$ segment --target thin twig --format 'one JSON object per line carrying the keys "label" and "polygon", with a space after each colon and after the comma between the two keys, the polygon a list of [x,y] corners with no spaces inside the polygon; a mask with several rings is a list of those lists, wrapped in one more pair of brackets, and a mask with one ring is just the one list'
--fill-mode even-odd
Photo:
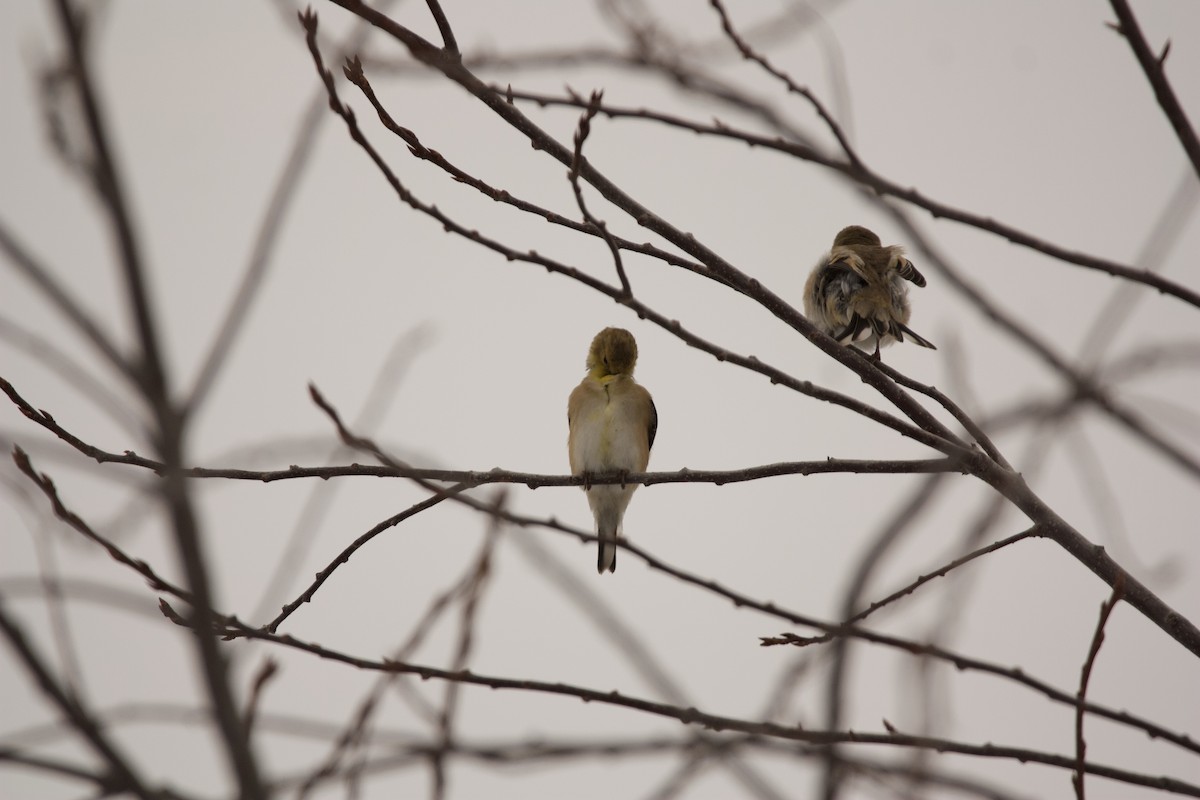
{"label": "thin twig", "polygon": [[[638,556],[652,569],[726,599],[738,608],[749,608],[794,624],[813,628],[835,636],[850,636],[912,654],[950,662],[959,670],[975,670],[1014,681],[1042,694],[1050,700],[1074,707],[1076,700],[1072,695],[1031,677],[1018,668],[1007,668],[952,652],[946,649],[873,632],[853,625],[830,623],[782,608],[772,602],[763,602],[725,587],[714,580],[704,579],[667,563],[623,538],[617,546]],[[596,543],[597,535],[564,525],[554,520],[543,520],[497,509],[468,495],[458,494],[450,499],[487,515],[499,517],[511,524],[523,527],[535,526],[570,535],[586,543]],[[1141,728],[1154,737],[1162,738],[1200,754],[1200,746],[1185,735],[1178,734],[1123,712],[1116,712],[1089,704],[1088,712]],[[334,422],[344,442],[368,452],[386,463],[393,460],[372,441],[359,436],[345,427],[335,409],[312,387],[313,398]],[[762,638],[763,646],[778,644],[805,645],[821,640],[787,634],[776,639]],[[436,486],[418,481],[419,485],[431,492],[445,491]]]}
{"label": "thin twig", "polygon": [[[273,470],[252,470],[237,468],[188,467],[180,471],[185,477],[201,479],[232,479],[267,483],[283,480],[360,476],[395,477],[462,483],[471,488],[492,483],[524,484],[527,488],[584,486],[582,476],[519,472],[495,468],[488,470],[455,470],[414,467],[394,459],[390,463],[375,465],[352,464],[311,467],[294,466]],[[701,470],[685,468],[676,471],[618,474],[595,474],[588,479],[591,485],[618,484],[640,484],[708,483],[722,485],[782,476],[843,473],[866,474],[925,474],[941,472],[965,473],[965,467],[955,458],[875,460],[863,459],[839,459],[830,457],[822,460],[773,463],[729,470]],[[66,429],[46,411],[36,408],[21,396],[8,381],[0,376],[0,388],[27,418],[49,431],[81,453],[99,463],[120,463],[163,474],[168,468],[163,462],[141,456],[130,450],[119,453],[104,450],[88,443]]]}
{"label": "thin twig", "polygon": [[85,55],[78,16],[68,0],[56,0],[57,19],[68,48],[74,77],[78,86],[87,129],[95,157],[95,179],[117,246],[128,303],[132,309],[140,350],[137,377],[147,403],[155,416],[157,445],[168,468],[164,476],[161,494],[171,519],[176,549],[193,596],[192,618],[199,657],[222,744],[244,800],[257,800],[265,795],[258,767],[233,699],[224,657],[210,632],[213,626],[211,586],[200,539],[200,532],[184,477],[178,472],[184,461],[184,431],[187,415],[174,407],[148,286],[146,270],[129,203],[109,139],[109,132]]}
{"label": "thin twig", "polygon": [[12,264],[45,295],[48,299],[75,327],[120,375],[132,384],[137,385],[137,378],[133,367],[108,336],[91,317],[58,282],[47,268],[20,243],[4,223],[0,220],[0,249],[5,253]]}
{"label": "thin twig", "polygon": [[733,43],[744,58],[757,64],[769,74],[782,82],[790,93],[798,94],[807,100],[832,133],[851,165],[857,168],[862,168],[862,163],[841,126],[828,111],[820,100],[807,88],[799,85],[785,72],[777,68],[762,55],[755,51],[736,30],[721,0],[710,0],[710,4],[719,16],[723,31]]}
{"label": "thin twig", "polygon": [[[929,212],[934,218],[952,220],[999,236],[1014,244],[1045,254],[1053,259],[1135,282],[1200,308],[1200,292],[1146,269],[1139,269],[1105,258],[1069,249],[999,221],[926,196],[918,190],[869,170],[827,155],[809,145],[739,129],[724,123],[708,124],[642,108],[630,108],[604,105],[599,112],[611,118],[629,118],[656,122],[703,135],[729,139],[755,147],[778,151],[830,169],[860,183],[876,194],[893,197]],[[513,99],[530,101],[542,106],[556,105],[583,108],[584,100],[567,96],[512,91]]]}
{"label": "thin twig", "polygon": [[96,771],[55,758],[7,746],[0,746],[0,762],[33,769],[56,778],[71,778],[87,783],[93,784],[100,797],[112,795],[122,790],[116,785],[111,776],[101,771]]}
{"label": "thin twig", "polygon": [[281,611],[264,629],[272,633],[303,604],[311,601],[315,594],[339,566],[347,562],[354,553],[377,535],[426,510],[470,487],[464,484],[458,484],[440,491],[432,496],[379,523],[347,545],[329,565],[316,574],[314,581],[293,601],[285,605]]}
{"label": "thin twig", "polygon": [[44,661],[36,652],[16,620],[10,617],[0,596],[0,629],[18,660],[31,675],[41,690],[70,722],[71,726],[89,745],[102,761],[110,775],[105,788],[109,791],[130,792],[143,800],[154,800],[159,794],[149,789],[130,763],[109,738],[102,725],[78,700],[59,684]]}
{"label": "thin twig", "polygon": [[[619,759],[634,756],[675,755],[686,758],[697,750],[694,740],[676,735],[639,738],[592,739],[577,741],[564,740],[559,736],[554,743],[537,740],[471,744],[456,742],[447,755],[487,766],[512,766],[544,764],[580,759]],[[921,780],[924,784],[951,789],[987,800],[1016,800],[1018,796],[965,775],[922,769],[918,770],[879,759],[849,757],[846,764],[858,774],[877,778],[896,777]],[[721,754],[773,755],[795,759],[810,758],[821,748],[803,743],[781,741],[745,734],[713,734],[714,746]],[[375,756],[361,765],[362,771],[378,775],[396,771],[428,759],[432,745],[407,739],[393,743],[386,754]],[[277,790],[289,789],[300,782],[300,778],[286,777],[274,784]],[[322,780],[335,780],[343,776],[334,773]]]}
{"label": "thin twig", "polygon": [[860,622],[881,609],[914,592],[923,585],[937,578],[943,577],[952,571],[976,559],[1028,538],[1039,536],[1036,526],[975,550],[931,572],[922,574],[916,579],[902,588],[879,600],[872,602],[869,606],[850,617],[848,621],[854,623]]}
{"label": "thin twig", "polygon": [[[307,797],[324,781],[338,774],[342,764],[353,750],[363,747],[367,740],[376,734],[370,726],[387,689],[396,684],[403,676],[391,674],[381,675],[362,700],[347,724],[336,734],[331,752],[304,780],[298,793],[300,800]],[[416,653],[441,617],[456,599],[464,598],[477,578],[478,564],[484,550],[491,547],[491,542],[485,537],[479,552],[468,571],[450,587],[434,596],[407,637],[390,657],[396,660],[408,660]],[[360,779],[367,759],[363,758],[347,769],[348,782]],[[426,715],[430,724],[437,724],[433,711]],[[455,747],[452,743],[447,745],[447,750]],[[489,522],[489,528],[495,524],[494,519]]]}
{"label": "thin twig", "polygon": [[112,421],[129,434],[136,436],[142,434],[142,422],[131,408],[129,401],[117,394],[112,387],[112,381],[103,381],[91,375],[88,368],[53,342],[38,333],[0,315],[0,339],[4,339],[16,349],[24,352],[75,390],[81,397],[85,397],[106,414]]}
{"label": "thin twig", "polygon": [[[268,642],[364,670],[416,675],[425,680],[453,681],[496,689],[575,697],[586,702],[627,708],[715,731],[735,731],[767,737],[825,745],[836,743],[870,744],[923,749],[1040,764],[1073,771],[1077,766],[1075,758],[1030,749],[989,744],[978,745],[944,739],[893,733],[868,733],[850,730],[844,731],[804,730],[791,726],[745,720],[651,701],[614,691],[602,691],[564,683],[505,678],[468,671],[452,671],[429,666],[386,659],[378,660],[362,658],[290,636],[273,634],[232,621],[234,625],[222,631],[228,635]],[[1148,775],[1086,761],[1083,768],[1089,773],[1132,785],[1143,786],[1200,798],[1200,786],[1174,778]]]}
{"label": "thin twig", "polygon": [[[406,143],[410,152],[414,157],[432,164],[443,170],[457,182],[475,189],[492,200],[541,218],[550,223],[592,236],[602,235],[593,226],[573,219],[514,195],[507,190],[495,187],[457,166],[438,151],[425,146],[413,130],[398,123],[381,103],[364,73],[362,60],[356,56],[346,60],[342,70],[348,80],[356,86],[373,106],[381,123]],[[740,291],[704,265],[648,243],[638,243],[618,236],[609,231],[607,236],[623,250],[640,253],[722,283],[735,291]]]}
{"label": "thin twig", "polygon": [[[458,638],[451,666],[451,671],[460,672],[467,668],[475,640],[475,634],[481,597],[489,583],[493,553],[500,530],[499,517],[494,515],[489,519],[488,528],[480,552],[469,574],[461,606]],[[446,685],[442,708],[437,721],[437,745],[431,756],[431,765],[434,776],[432,796],[435,800],[443,800],[446,795],[447,780],[445,754],[454,743],[453,726],[459,702],[461,685],[451,681]],[[494,506],[497,512],[503,509],[506,498],[504,490],[500,490],[495,497]]]}
{"label": "thin twig", "polygon": [[[184,407],[190,414],[200,406],[215,384],[242,329],[269,269],[283,225],[296,197],[318,135],[327,116],[325,112],[326,100],[324,90],[318,89],[314,93],[297,126],[297,132],[283,166],[280,171],[256,234],[242,277],[227,311],[187,394]],[[374,28],[360,21],[339,47],[340,52],[355,52],[365,44]]]}
{"label": "thin twig", "polygon": [[[678,229],[640,203],[585,161],[580,166],[580,176],[604,197],[642,225],[700,261],[858,376],[924,430],[959,447],[962,443],[926,409],[874,367],[873,361],[834,342],[787,302],[714,252],[691,234]],[[457,83],[530,139],[532,145],[569,168],[574,153],[539,127],[510,102],[463,67],[460,61],[445,60],[440,50],[415,33],[368,6],[349,0],[332,1],[372,23],[404,44],[413,56],[438,70]],[[420,203],[401,183],[360,131],[354,115],[340,100],[330,74],[325,68],[316,41],[316,14],[301,15],[313,59],[330,95],[331,108],[345,120],[351,137],[366,150],[404,202],[442,222],[444,226],[510,257],[550,266],[535,253],[517,253],[456,224],[435,208]],[[621,290],[605,286],[606,293],[650,319],[649,309],[633,301],[624,299]],[[680,337],[678,321],[653,320]],[[572,276],[587,283],[579,272],[571,269]],[[592,281],[593,289],[604,285],[600,281]]]}
{"label": "thin twig", "polygon": [[51,478],[45,474],[37,472],[27,454],[18,446],[13,449],[13,459],[18,469],[28,477],[45,495],[50,502],[56,516],[85,537],[104,548],[112,559],[134,570],[143,576],[152,590],[156,592],[164,592],[194,605],[193,595],[186,590],[171,583],[160,576],[143,560],[132,558],[112,542],[98,534],[80,517],[68,508],[61,499]]}
{"label": "thin twig", "polygon": [[262,694],[268,682],[277,675],[279,668],[279,662],[269,657],[264,660],[251,685],[251,689],[243,713],[244,724],[247,731],[252,731],[258,715]]}
{"label": "thin twig", "polygon": [[900,385],[925,395],[936,401],[951,414],[991,459],[1004,468],[1011,469],[1012,467],[982,427],[973,419],[952,399],[934,386],[921,383],[903,374],[879,360],[877,366]]}
{"label": "thin twig", "polygon": [[426,0],[427,5],[436,22],[439,32],[442,37],[445,50],[456,55],[460,54],[459,48],[453,30],[441,5],[439,0]]}
{"label": "thin twig", "polygon": [[1088,686],[1096,658],[1105,637],[1104,630],[1111,614],[1117,604],[1121,600],[1123,592],[1123,581],[1119,580],[1114,586],[1108,600],[1102,604],[1099,617],[1085,661],[1081,669],[1081,676],[1075,718],[1076,768],[1072,778],[1077,800],[1085,800],[1084,786],[1086,746],[1084,738],[1084,712],[1083,708],[1086,698]]}
{"label": "thin twig", "polygon": [[[579,581],[577,572],[562,562],[534,535],[520,535],[511,539],[538,574],[550,582],[625,660],[638,676],[660,697],[676,705],[687,706],[692,704],[684,690],[655,655],[654,651],[618,613],[605,595],[585,582]],[[695,751],[710,762],[716,761],[753,796],[765,800],[781,800],[783,795],[772,787],[764,776],[736,750],[725,746],[723,738],[697,732],[688,737],[695,745]]]}
{"label": "thin twig", "polygon": [[[920,482],[907,500],[893,512],[887,522],[873,538],[854,571],[842,598],[838,616],[847,623],[857,612],[872,576],[888,552],[898,544],[905,533],[911,532],[919,516],[933,501],[944,484],[941,476],[933,475]],[[851,638],[838,636],[833,639],[833,650],[826,680],[826,700],[824,727],[828,730],[836,730],[842,727],[846,683],[850,660]],[[822,796],[827,800],[834,800],[840,795],[844,774],[840,765],[840,748],[829,747],[822,765]]]}
{"label": "thin twig", "polygon": [[[340,99],[330,71],[326,69],[316,41],[317,21],[314,13],[301,14],[310,53],[329,94],[331,107],[345,121],[351,138],[365,150],[403,202],[440,222],[444,229],[481,244],[511,260],[526,261],[570,277],[609,296],[688,343],[721,359],[760,373],[799,392],[847,407],[944,452],[974,459],[975,454],[928,411],[876,368],[874,362],[851,348],[841,346],[815,328],[800,312],[701,244],[690,234],[682,233],[632,199],[586,162],[580,166],[581,175],[604,196],[639,221],[700,260],[851,370],[918,425],[919,430],[905,425],[895,418],[851,398],[792,378],[756,358],[731,353],[684,329],[678,320],[668,319],[634,299],[626,297],[622,290],[532,251],[517,251],[459,224],[435,207],[421,202],[401,182],[359,128],[355,114]],[[571,152],[459,66],[445,64],[427,41],[370,8],[353,4],[351,9],[403,41],[415,55],[445,72],[529,136],[536,147],[545,150],[566,166],[571,164]],[[349,0],[333,0],[343,5]]]}
{"label": "thin twig", "polygon": [[970,301],[1001,330],[1007,333],[1065,379],[1080,396],[1088,400],[1115,422],[1187,472],[1195,479],[1200,480],[1200,460],[1154,429],[1143,418],[1116,401],[1095,379],[1082,373],[1047,341],[1003,308],[959,269],[955,268],[913,223],[902,209],[888,204],[887,208],[893,217],[905,230],[912,244],[921,251],[928,264]]}
{"label": "thin twig", "polygon": [[631,299],[633,293],[625,270],[618,245],[610,233],[605,222],[595,217],[587,208],[580,183],[580,169],[584,160],[583,146],[591,131],[591,120],[595,117],[603,96],[603,91],[593,91],[587,107],[581,116],[575,133],[573,156],[568,176],[577,205],[586,223],[594,228],[603,238],[611,253],[624,296]]}
{"label": "thin twig", "polygon": [[1196,173],[1200,179],[1200,140],[1189,121],[1185,110],[1179,101],[1165,75],[1164,64],[1170,45],[1169,40],[1160,57],[1152,53],[1136,18],[1126,0],[1109,0],[1119,21],[1117,30],[1127,41],[1152,88],[1160,106],[1181,144]]}
{"label": "thin twig", "polygon": [[[862,355],[831,341],[786,302],[737,269],[690,235],[678,230],[633,199],[596,170],[584,164],[580,174],[607,199],[643,225],[676,245],[743,289],[745,293],[837,361],[851,369],[921,427],[923,435],[936,430],[942,452],[961,447],[958,438]],[[527,136],[534,147],[569,166],[571,152],[516,109],[507,95],[493,90],[458,63],[447,63],[436,48],[410,30],[365,5],[344,0],[332,0],[393,36],[417,59],[437,69],[478,98],[504,120]],[[1015,473],[989,460],[963,454],[973,474],[985,481],[1030,517],[1031,521],[1043,525],[1046,534],[1110,585],[1124,570],[1053,511]],[[400,182],[359,130],[354,115],[338,98],[335,85],[323,64],[315,39],[317,23],[315,14],[302,15],[311,54],[330,95],[331,108],[345,119],[351,137],[365,149],[404,202],[442,222],[444,226],[510,257],[547,265],[536,253],[520,254],[463,228],[433,208],[420,204]],[[1200,656],[1200,630],[1144,586],[1126,575],[1129,602],[1185,647]],[[621,290],[588,280],[574,270],[572,276],[615,298]],[[664,321],[666,329],[688,342],[677,325]],[[642,305],[626,302],[641,315],[652,317]]]}

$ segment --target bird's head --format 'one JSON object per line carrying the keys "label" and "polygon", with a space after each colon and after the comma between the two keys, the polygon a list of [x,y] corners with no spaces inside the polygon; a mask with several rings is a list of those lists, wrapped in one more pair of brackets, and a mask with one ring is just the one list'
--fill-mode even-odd
{"label": "bird's head", "polygon": [[622,328],[608,327],[599,332],[594,338],[590,347],[587,362],[587,368],[598,377],[621,375],[631,375],[634,369],[638,354],[636,341],[630,332]]}
{"label": "bird's head", "polygon": [[843,246],[866,245],[877,247],[881,246],[881,240],[874,232],[862,226],[853,225],[844,228],[838,233],[834,241],[834,247]]}

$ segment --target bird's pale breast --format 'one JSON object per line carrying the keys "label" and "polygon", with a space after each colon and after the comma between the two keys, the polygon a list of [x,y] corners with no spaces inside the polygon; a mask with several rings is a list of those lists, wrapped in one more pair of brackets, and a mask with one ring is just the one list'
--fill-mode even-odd
{"label": "bird's pale breast", "polygon": [[578,401],[573,419],[570,455],[572,470],[594,472],[617,470],[640,471],[645,469],[646,435],[642,411],[639,406],[640,397],[633,386],[615,380],[605,385],[598,382],[587,381],[575,391],[585,393]]}

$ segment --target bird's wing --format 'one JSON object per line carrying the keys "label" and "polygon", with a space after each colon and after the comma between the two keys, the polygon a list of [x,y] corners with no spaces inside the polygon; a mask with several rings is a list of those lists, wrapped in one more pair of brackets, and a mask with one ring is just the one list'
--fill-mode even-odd
{"label": "bird's wing", "polygon": [[889,258],[888,267],[896,271],[905,279],[920,287],[926,287],[926,279],[903,254],[903,250],[898,246],[893,246],[889,248]]}
{"label": "bird's wing", "polygon": [[832,338],[841,343],[853,343],[866,339],[868,333],[873,333],[878,339],[887,333],[887,324],[885,320],[873,318],[866,318],[853,312],[847,325],[839,331],[832,334]]}
{"label": "bird's wing", "polygon": [[937,349],[935,345],[923,337],[916,333],[906,325],[898,321],[892,321],[893,328],[898,329],[892,332],[900,342],[904,340],[899,334],[900,330],[915,343],[921,346],[931,349]]}
{"label": "bird's wing", "polygon": [[583,470],[583,463],[577,456],[576,438],[579,434],[580,427],[584,424],[585,408],[590,398],[589,388],[586,379],[574,389],[569,397],[567,411],[569,433],[568,440],[568,454],[572,473],[576,474]]}
{"label": "bird's wing", "polygon": [[843,246],[836,246],[831,251],[825,269],[832,275],[839,271],[853,273],[865,282],[870,279],[866,265],[862,257],[851,248]]}
{"label": "bird's wing", "polygon": [[658,426],[658,419],[657,410],[653,400],[647,391],[646,399],[649,404],[648,437],[648,448],[652,448],[656,437]]}

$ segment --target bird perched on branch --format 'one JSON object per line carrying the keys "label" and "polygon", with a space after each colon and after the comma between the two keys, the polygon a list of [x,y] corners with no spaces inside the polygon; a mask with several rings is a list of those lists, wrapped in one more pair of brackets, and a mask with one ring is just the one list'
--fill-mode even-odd
{"label": "bird perched on branch", "polygon": [[904,255],[902,247],[895,245],[884,247],[876,234],[865,227],[849,225],[837,234],[830,252],[815,266],[806,283],[803,297],[806,317],[818,328],[842,344],[852,344],[866,351],[874,350],[873,357],[879,358],[880,347],[908,339],[921,346],[933,349],[937,347],[907,327],[911,314],[905,279],[922,288],[927,281]]}
{"label": "bird perched on branch", "polygon": [[572,474],[585,476],[585,491],[594,516],[599,543],[597,572],[614,571],[617,552],[616,539],[623,535],[622,520],[636,485],[613,484],[592,486],[586,482],[594,474],[645,472],[657,429],[657,412],[649,392],[634,380],[633,373],[638,354],[636,341],[629,331],[609,326],[599,332],[592,341],[587,358],[587,375],[571,393],[568,404],[568,449]]}

